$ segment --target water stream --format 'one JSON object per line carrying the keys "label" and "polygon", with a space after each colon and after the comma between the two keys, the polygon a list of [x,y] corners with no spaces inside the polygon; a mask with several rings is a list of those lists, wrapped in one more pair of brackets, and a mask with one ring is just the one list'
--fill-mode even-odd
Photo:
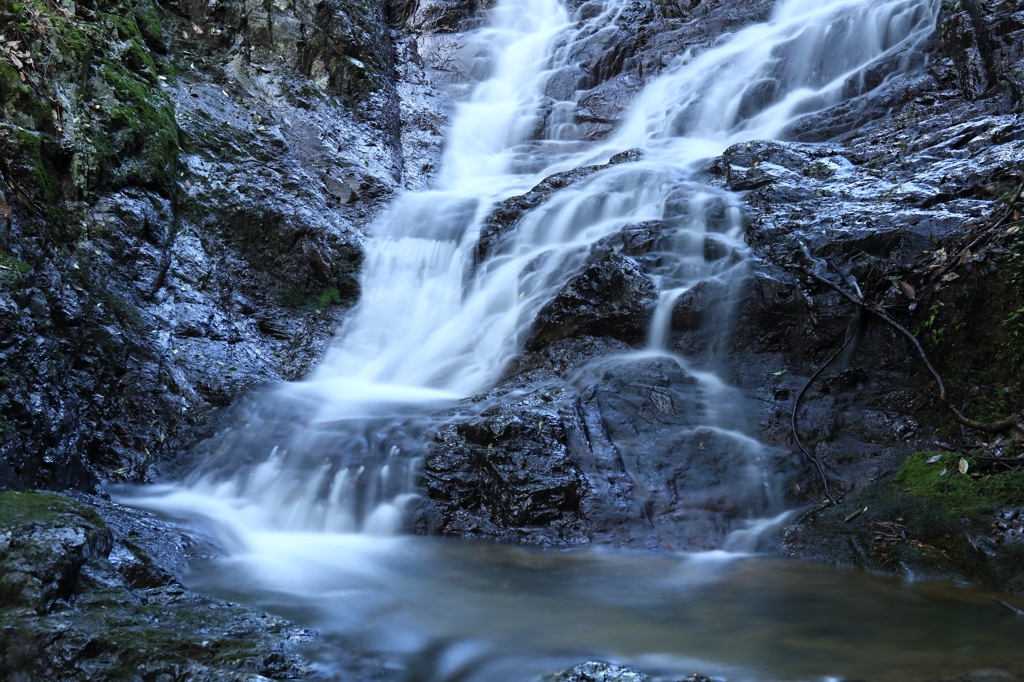
{"label": "water stream", "polygon": [[[1024,657],[1010,641],[1023,633],[974,593],[945,586],[919,586],[729,552],[652,556],[606,550],[541,553],[509,547],[396,536],[404,507],[417,493],[416,459],[441,410],[492,386],[520,350],[538,312],[584,264],[591,244],[631,224],[657,219],[664,227],[647,270],[660,292],[643,356],[668,357],[699,380],[707,406],[705,422],[749,459],[750,490],[773,497],[758,466],[761,448],[735,407],[739,395],[719,378],[722,360],[714,342],[700,358],[674,355],[667,344],[672,307],[678,298],[700,282],[716,282],[712,338],[727,337],[730,305],[750,268],[739,197],[703,184],[694,176],[701,163],[737,141],[779,137],[801,117],[877,87],[878,73],[895,74],[924,64],[922,47],[934,28],[939,0],[781,0],[769,22],[745,28],[703,51],[682,53],[638,97],[616,135],[584,150],[564,113],[574,102],[545,105],[544,86],[553,73],[572,66],[576,47],[614,22],[622,8],[611,1],[594,17],[580,21],[554,0],[500,0],[466,50],[486,77],[456,110],[435,190],[404,194],[375,225],[367,248],[361,298],[320,367],[305,381],[283,385],[265,395],[241,424],[220,441],[218,455],[173,484],[123,493],[122,500],[204,526],[225,547],[228,557],[196,570],[198,586],[287,614],[324,632],[322,660],[328,670],[339,642],[353,642],[400,659],[411,680],[522,680],[597,656],[673,676],[696,671],[732,680],[821,679],[829,676],[903,680],[987,666],[1024,670]],[[526,192],[545,177],[643,148],[642,160],[609,166],[555,195],[524,217],[500,248],[479,264],[474,262],[480,225],[496,202]],[[775,501],[765,511],[783,512]]]}

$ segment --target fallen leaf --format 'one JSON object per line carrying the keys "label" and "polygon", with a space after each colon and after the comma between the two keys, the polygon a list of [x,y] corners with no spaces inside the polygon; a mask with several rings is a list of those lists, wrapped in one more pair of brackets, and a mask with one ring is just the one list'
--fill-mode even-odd
{"label": "fallen leaf", "polygon": [[942,458],[942,454],[937,454],[928,459],[927,462],[928,464],[932,464],[937,462]]}
{"label": "fallen leaf", "polygon": [[905,296],[909,299],[916,299],[916,292],[913,286],[908,283],[903,281],[898,281],[898,287],[903,294]]}
{"label": "fallen leaf", "polygon": [[193,23],[192,23],[192,27],[194,31],[197,35],[203,35],[203,31],[197,24]]}
{"label": "fallen leaf", "polygon": [[942,277],[940,281],[947,282],[952,281],[958,279],[959,275],[955,273],[948,273]]}
{"label": "fallen leaf", "polygon": [[182,35],[184,37],[182,38],[189,39],[189,33],[188,35],[187,31],[182,31]]}
{"label": "fallen leaf", "polygon": [[958,462],[958,469],[961,474],[966,474],[969,468],[969,464],[965,457],[961,457]]}

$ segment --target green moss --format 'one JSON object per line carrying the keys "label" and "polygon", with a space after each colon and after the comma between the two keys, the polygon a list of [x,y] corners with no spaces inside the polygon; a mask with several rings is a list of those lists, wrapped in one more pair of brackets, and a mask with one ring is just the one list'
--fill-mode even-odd
{"label": "green moss", "polygon": [[0,113],[3,118],[15,125],[26,128],[52,131],[52,119],[49,107],[37,97],[32,92],[28,85],[21,81],[17,70],[11,65],[5,62],[0,62]]}
{"label": "green moss", "polygon": [[155,3],[151,0],[137,0],[132,6],[135,20],[141,34],[150,48],[161,53],[165,50],[162,24]]}
{"label": "green moss", "polygon": [[[1017,472],[998,474],[971,474],[979,463],[972,456],[946,452],[942,453],[925,452],[912,455],[902,466],[893,478],[892,486],[903,496],[920,496],[931,502],[964,510],[983,510],[1003,506],[1024,506],[1024,472]],[[967,464],[967,474],[960,473],[958,466],[962,458]]]}
{"label": "green moss", "polygon": [[101,517],[88,506],[58,495],[31,491],[9,491],[0,493],[0,527],[15,528],[31,522],[58,525],[67,523],[67,517],[74,516],[80,517],[98,529],[103,530],[106,526]]}
{"label": "green moss", "polygon": [[0,250],[0,288],[13,289],[19,285],[22,277],[32,269],[31,266],[15,258]]}
{"label": "green moss", "polygon": [[132,72],[122,64],[106,63],[100,71],[100,75],[113,92],[117,103],[106,113],[109,123],[104,134],[93,141],[100,156],[101,180],[111,181],[118,185],[133,184],[168,186],[172,184],[178,168],[178,131],[172,107],[158,87]]}
{"label": "green moss", "polygon": [[337,287],[329,287],[321,291],[308,288],[282,288],[271,291],[271,296],[273,300],[283,307],[306,311],[321,310],[332,304],[340,304]]}
{"label": "green moss", "polygon": [[317,307],[321,309],[325,308],[331,305],[339,305],[342,301],[337,286],[332,286],[322,292],[319,296],[317,302]]}
{"label": "green moss", "polygon": [[[59,114],[67,118],[60,153],[74,161],[60,171],[60,177],[76,200],[100,187],[134,184],[172,188],[178,164],[178,132],[173,110],[158,77],[161,59],[153,50],[163,53],[164,47],[158,9],[151,1],[101,0],[73,17],[41,0],[18,3],[0,0],[0,10],[10,13],[20,23],[23,42],[32,45],[37,70],[32,73],[40,93],[27,93],[7,71],[0,70],[0,107],[20,112],[20,118],[4,117],[33,132],[56,132],[54,124]],[[50,101],[66,100],[69,95],[76,100],[64,111],[51,110]],[[51,223],[58,222],[60,216],[47,216]]]}
{"label": "green moss", "polygon": [[0,159],[6,159],[10,180],[30,199],[30,211],[40,213],[52,221],[60,221],[63,217],[63,210],[58,206],[61,195],[61,186],[57,171],[52,162],[52,156],[45,148],[53,144],[53,138],[50,134],[27,130],[0,121]]}

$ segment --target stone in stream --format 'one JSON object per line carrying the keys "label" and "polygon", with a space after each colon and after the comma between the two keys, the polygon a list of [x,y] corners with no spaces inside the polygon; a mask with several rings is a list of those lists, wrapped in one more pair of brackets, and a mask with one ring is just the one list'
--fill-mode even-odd
{"label": "stone in stream", "polygon": [[556,674],[547,675],[543,678],[544,682],[644,682],[648,679],[646,675],[635,670],[599,661],[592,661],[580,664]]}
{"label": "stone in stream", "polygon": [[443,533],[456,535],[487,534],[522,527],[533,528],[532,533],[571,541],[580,537],[580,504],[588,486],[584,475],[569,453],[572,439],[566,430],[576,425],[571,416],[563,414],[568,407],[557,387],[549,387],[532,395],[516,397],[514,409],[500,403],[472,418],[461,420],[442,429],[431,446],[424,465],[426,486],[445,521]]}
{"label": "stone in stream", "polygon": [[[670,678],[674,681],[680,678],[651,677],[639,671],[621,666],[599,661],[589,661],[555,674],[547,675],[542,678],[543,682],[646,682],[650,680],[658,682],[667,682]],[[712,679],[701,674],[693,673],[683,678],[678,682],[713,682]]]}
{"label": "stone in stream", "polygon": [[55,680],[193,680],[200,682],[277,679],[306,680],[324,679],[305,662],[299,648],[317,639],[315,633],[292,626],[283,619],[188,591],[176,578],[190,549],[182,546],[182,531],[145,514],[93,497],[101,513],[82,502],[54,494],[30,492],[4,492],[0,494],[0,666],[9,682],[49,682]]}

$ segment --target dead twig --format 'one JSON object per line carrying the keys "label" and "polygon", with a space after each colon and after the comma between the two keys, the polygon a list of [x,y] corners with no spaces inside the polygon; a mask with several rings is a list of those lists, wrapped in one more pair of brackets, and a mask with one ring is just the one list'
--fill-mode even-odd
{"label": "dead twig", "polygon": [[847,516],[844,520],[844,522],[849,522],[855,519],[868,509],[866,507],[859,508]]}
{"label": "dead twig", "polygon": [[997,604],[998,604],[1013,612],[1017,617],[1024,617],[1024,610],[1018,608],[1013,606],[1002,600],[994,596],[990,596],[991,600]]}

